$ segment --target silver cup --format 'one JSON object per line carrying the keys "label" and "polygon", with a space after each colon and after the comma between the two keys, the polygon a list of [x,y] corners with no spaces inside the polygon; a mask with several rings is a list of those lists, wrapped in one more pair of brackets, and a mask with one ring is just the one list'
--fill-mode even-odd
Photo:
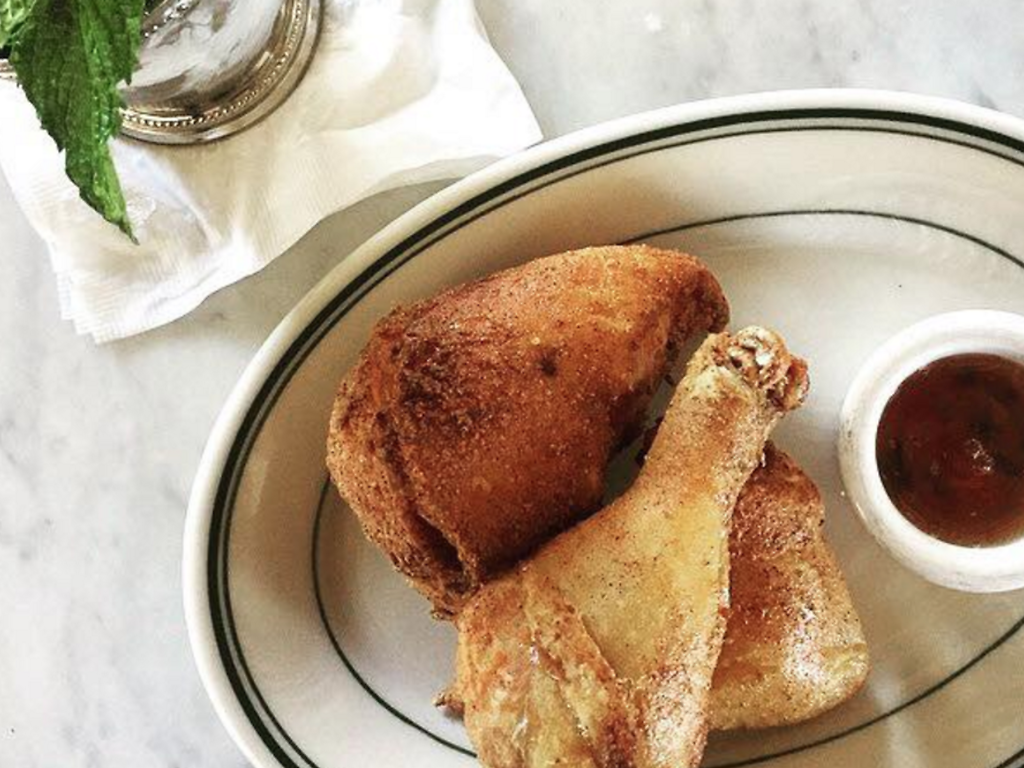
{"label": "silver cup", "polygon": [[159,143],[196,143],[220,138],[241,130],[266,116],[284,101],[301,79],[314,51],[322,12],[321,0],[163,0],[144,19],[140,65],[125,93],[126,103],[122,131],[129,136]]}
{"label": "silver cup", "polygon": [[140,140],[166,144],[184,144],[205,142],[231,135],[255,123],[283,103],[302,78],[315,49],[322,13],[322,0],[163,0],[152,7],[143,20],[143,35],[137,71],[124,91],[126,106],[123,112],[122,133]]}

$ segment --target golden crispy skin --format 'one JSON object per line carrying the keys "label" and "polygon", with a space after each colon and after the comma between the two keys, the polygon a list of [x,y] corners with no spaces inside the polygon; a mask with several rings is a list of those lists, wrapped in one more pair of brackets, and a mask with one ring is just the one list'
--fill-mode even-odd
{"label": "golden crispy skin", "polygon": [[730,538],[731,572],[731,606],[723,648],[713,679],[710,720],[712,729],[754,728],[791,724],[819,715],[855,694],[867,677],[869,662],[865,637],[835,556],[824,537],[824,506],[816,486],[787,455],[769,444],[764,460],[743,489],[735,508]]}
{"label": "golden crispy skin", "polygon": [[468,731],[482,763],[490,768],[537,768],[558,765],[604,768],[676,768],[697,765],[703,751],[710,684],[724,635],[729,569],[728,535],[731,512],[739,492],[761,458],[767,435],[783,413],[801,403],[806,389],[806,365],[790,356],[780,338],[762,328],[748,328],[735,335],[715,334],[697,351],[669,406],[639,477],[625,494],[592,517],[556,537],[513,572],[481,588],[456,619],[459,632],[455,683],[445,700],[462,709]]}
{"label": "golden crispy skin", "polygon": [[474,587],[599,506],[604,473],[611,454],[640,422],[656,386],[671,364],[675,349],[694,333],[723,328],[729,311],[718,282],[699,261],[679,253],[642,246],[594,248],[546,257],[445,292],[432,299],[392,313],[377,326],[358,364],[342,382],[331,419],[327,463],[336,486],[358,516],[367,534],[442,614],[453,614]]}

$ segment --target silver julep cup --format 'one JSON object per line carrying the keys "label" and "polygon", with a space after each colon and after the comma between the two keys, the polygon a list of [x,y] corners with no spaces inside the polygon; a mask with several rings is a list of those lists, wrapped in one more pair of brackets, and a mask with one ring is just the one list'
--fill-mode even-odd
{"label": "silver julep cup", "polygon": [[[323,0],[165,0],[153,3],[144,18],[138,66],[131,83],[122,90],[127,104],[123,112],[122,133],[140,140],[166,144],[184,144],[205,142],[231,135],[257,122],[283,103],[302,78],[315,48],[321,21]],[[14,77],[5,61],[0,60],[0,77]]]}
{"label": "silver julep cup", "polygon": [[156,4],[144,19],[138,69],[124,92],[126,103],[122,131],[129,136],[153,142],[181,144],[207,141],[230,135],[260,120],[280,105],[297,86],[314,52],[322,11],[321,0],[166,0]]}

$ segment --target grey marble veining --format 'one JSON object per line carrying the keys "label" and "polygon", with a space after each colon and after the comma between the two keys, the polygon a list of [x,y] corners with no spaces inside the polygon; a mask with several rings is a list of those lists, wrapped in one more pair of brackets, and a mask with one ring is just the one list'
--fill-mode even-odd
{"label": "grey marble veining", "polygon": [[[99,348],[59,319],[55,286],[41,247],[0,180],[0,243],[5,267],[0,286],[0,642],[0,766],[16,768],[141,767],[224,768],[246,764],[215,717],[191,661],[182,614],[180,584],[181,533],[189,488],[208,430],[237,376],[269,331],[310,286],[353,247],[438,186],[380,196],[325,222],[264,272],[217,295],[183,321],[141,337]],[[801,0],[752,3],[735,0],[565,0],[477,0],[492,40],[519,78],[549,136],[625,114],[697,98],[790,87],[831,86],[886,87],[954,97],[1024,116],[1024,9],[1009,0],[982,3],[866,0],[817,3]]]}
{"label": "grey marble veining", "polygon": [[787,88],[832,87],[886,88],[952,97],[1024,116],[1024,7],[1004,0],[976,3],[947,0],[868,0],[744,2],[740,0],[605,0],[553,3],[546,0],[478,0],[478,7],[496,47],[517,74],[547,134],[558,134],[611,118],[666,105],[712,97]]}

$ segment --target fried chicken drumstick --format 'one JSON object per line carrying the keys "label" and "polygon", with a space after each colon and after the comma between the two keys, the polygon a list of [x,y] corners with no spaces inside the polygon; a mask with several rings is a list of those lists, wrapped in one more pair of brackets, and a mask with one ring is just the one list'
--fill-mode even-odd
{"label": "fried chicken drumstick", "polygon": [[476,587],[600,505],[605,467],[614,451],[639,428],[652,395],[687,337],[724,327],[729,311],[719,284],[703,264],[689,256],[643,246],[593,248],[538,259],[392,313],[377,325],[359,362],[342,383],[329,426],[328,465],[335,484],[359,518],[368,536],[433,604],[438,615],[452,615]]}
{"label": "fried chicken drumstick", "polygon": [[464,712],[465,723],[482,763],[490,768],[526,768],[568,765],[581,768],[664,768],[697,765],[703,752],[711,681],[725,631],[729,568],[728,536],[731,512],[741,489],[760,460],[768,434],[783,413],[799,405],[806,390],[806,368],[772,332],[757,327],[709,337],[694,356],[668,408],[640,475],[625,494],[589,519],[556,537],[511,573],[484,586],[459,613],[456,681],[446,700]]}

